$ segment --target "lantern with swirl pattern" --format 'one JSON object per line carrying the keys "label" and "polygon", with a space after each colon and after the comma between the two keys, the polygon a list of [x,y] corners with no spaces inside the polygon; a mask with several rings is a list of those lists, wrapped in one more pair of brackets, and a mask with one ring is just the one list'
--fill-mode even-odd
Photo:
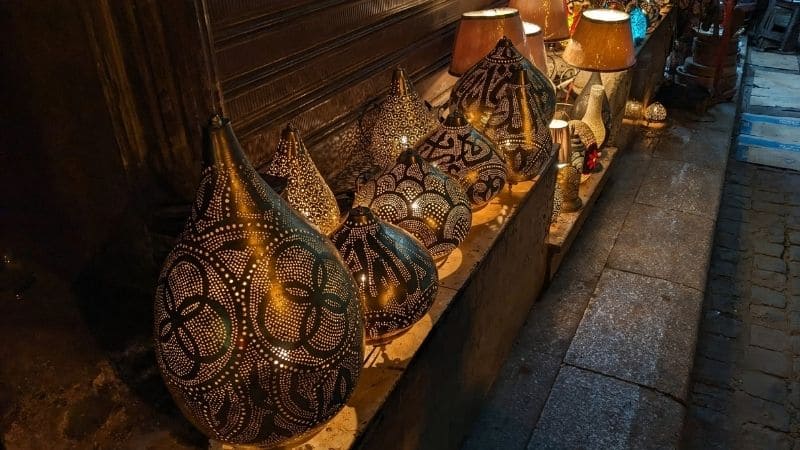
{"label": "lantern with swirl pattern", "polygon": [[507,178],[507,170],[504,160],[497,152],[494,144],[472,127],[460,111],[455,111],[450,113],[440,126],[417,147],[419,154],[428,162],[457,179],[462,185],[474,210],[484,206],[502,190]]}
{"label": "lantern with swirl pattern", "polygon": [[215,116],[209,128],[202,179],[192,211],[183,233],[164,263],[157,285],[154,310],[155,348],[159,369],[171,394],[188,419],[216,443],[264,448],[289,445],[308,438],[343,407],[355,388],[363,363],[363,327],[356,284],[333,245],[265,184],[246,159],[227,119]]}
{"label": "lantern with swirl pattern", "polygon": [[353,274],[360,292],[364,315],[366,340],[369,345],[382,345],[394,339],[406,331],[426,314],[433,304],[438,288],[438,273],[432,257],[419,241],[402,229],[376,218],[369,208],[361,206],[352,209],[344,223],[331,235],[331,239]]}
{"label": "lantern with swirl pattern", "polygon": [[440,259],[449,255],[466,237],[471,226],[472,216],[469,200],[460,184],[427,162],[417,153],[408,147],[397,159],[397,163],[380,176],[361,185],[356,194],[355,205],[369,206],[377,217],[403,228],[421,241],[435,259]]}

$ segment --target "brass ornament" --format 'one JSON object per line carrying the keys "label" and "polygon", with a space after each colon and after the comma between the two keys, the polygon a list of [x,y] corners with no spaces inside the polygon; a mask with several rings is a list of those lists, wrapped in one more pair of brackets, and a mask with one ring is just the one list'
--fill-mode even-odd
{"label": "brass ornament", "polygon": [[363,308],[366,340],[369,345],[382,345],[394,339],[406,331],[430,310],[438,290],[438,273],[432,257],[420,242],[403,229],[376,218],[369,208],[361,206],[352,209],[344,223],[330,236],[355,279],[358,287]]}
{"label": "brass ornament", "polygon": [[460,111],[453,111],[434,132],[421,142],[417,149],[420,155],[434,166],[457,179],[462,185],[473,208],[477,209],[484,206],[501,191],[506,182],[507,170],[504,160],[497,152],[494,144],[472,127]]}
{"label": "brass ornament", "polygon": [[298,130],[290,124],[282,131],[280,140],[272,160],[266,168],[263,174],[284,180],[286,184],[281,194],[293,208],[306,218],[324,234],[328,236],[340,223],[340,211],[334,195],[322,176],[317,169],[306,148],[301,138]]}
{"label": "brass ornament", "polygon": [[397,157],[405,148],[401,142],[402,137],[413,147],[437,127],[438,123],[434,115],[428,108],[413,87],[412,83],[408,79],[404,69],[398,67],[394,72],[388,96],[379,106],[374,118],[374,124],[371,130],[371,136],[369,150],[375,163],[383,168],[387,168],[394,164]]}
{"label": "brass ornament", "polygon": [[471,226],[472,217],[470,203],[461,185],[438,169],[434,168],[413,150],[407,149],[398,157],[395,165],[378,177],[364,183],[357,191],[355,205],[369,206],[377,217],[403,228],[421,241],[435,259],[445,258],[465,239]]}
{"label": "brass ornament", "polygon": [[568,122],[571,134],[573,137],[573,146],[575,146],[574,139],[579,139],[584,149],[584,165],[582,173],[589,174],[601,170],[602,166],[599,159],[599,149],[592,130],[587,124],[579,120],[572,120]]}
{"label": "brass ornament", "polygon": [[574,212],[579,210],[582,206],[582,201],[579,196],[580,177],[580,173],[571,163],[562,163],[558,165],[556,184],[558,185],[557,194],[560,198],[560,212]]}
{"label": "brass ornament", "polygon": [[290,445],[308,438],[345,405],[357,382],[364,361],[363,326],[356,284],[333,245],[265,184],[246,159],[228,120],[215,116],[209,128],[202,178],[191,215],[179,240],[166,259],[158,280],[154,305],[154,341],[157,360],[165,384],[187,418],[216,444],[268,447]]}

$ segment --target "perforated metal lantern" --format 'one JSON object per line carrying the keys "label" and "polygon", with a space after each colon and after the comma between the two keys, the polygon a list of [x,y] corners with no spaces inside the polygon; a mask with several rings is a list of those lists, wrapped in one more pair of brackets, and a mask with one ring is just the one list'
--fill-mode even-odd
{"label": "perforated metal lantern", "polygon": [[339,224],[340,218],[340,212],[334,195],[315,165],[302,141],[298,130],[290,124],[282,131],[280,140],[272,160],[265,170],[265,174],[285,180],[286,184],[281,194],[291,206],[328,236]]}
{"label": "perforated metal lantern", "polygon": [[470,202],[474,209],[484,206],[501,191],[506,182],[507,170],[504,160],[498,153],[493,143],[473,128],[459,110],[450,113],[440,126],[417,147],[417,151],[425,160],[458,180],[464,188]]}
{"label": "perforated metal lantern", "polygon": [[169,391],[188,419],[212,440],[227,444],[267,447],[288,445],[308,437],[343,407],[357,382],[363,362],[363,326],[356,284],[334,246],[266,185],[246,159],[228,121],[215,116],[210,127],[201,184],[186,228],[164,263],[157,285],[154,310],[154,339],[158,365]]}
{"label": "perforated metal lantern", "polygon": [[512,73],[512,68],[518,68],[524,71],[527,81],[528,99],[530,112],[544,125],[545,131],[555,112],[556,98],[555,89],[551,81],[518,51],[510,40],[504,37],[500,40],[492,51],[465,73],[457,82],[451,94],[451,108],[461,110],[469,122],[480,132],[488,134],[487,126],[491,123],[502,122],[509,113],[508,109],[498,110],[504,103],[508,105],[508,97],[512,94],[507,85],[516,83],[519,76]]}
{"label": "perforated metal lantern", "polygon": [[438,273],[432,257],[422,244],[407,232],[398,227],[378,219],[369,208],[363,206],[352,209],[344,223],[330,236],[353,275],[360,292],[364,313],[365,331],[367,343],[373,345],[385,344],[400,335],[425,315],[433,304],[438,288]]}
{"label": "perforated metal lantern", "polygon": [[397,163],[382,175],[363,184],[357,192],[355,204],[370,207],[377,217],[403,228],[421,241],[435,259],[447,257],[465,239],[471,226],[472,215],[469,200],[459,183],[428,163],[413,150],[407,149],[397,159]]}
{"label": "perforated metal lantern", "polygon": [[387,168],[394,164],[397,156],[406,148],[400,140],[404,138],[413,147],[437,127],[438,123],[434,115],[428,108],[413,87],[403,68],[397,68],[394,72],[388,97],[379,105],[372,130],[369,149],[375,163],[383,168]]}
{"label": "perforated metal lantern", "polygon": [[579,120],[572,120],[568,122],[571,136],[573,137],[572,142],[573,147],[577,147],[576,138],[580,141],[581,146],[584,150],[584,164],[582,174],[589,174],[603,168],[599,160],[599,149],[592,130],[587,124]]}

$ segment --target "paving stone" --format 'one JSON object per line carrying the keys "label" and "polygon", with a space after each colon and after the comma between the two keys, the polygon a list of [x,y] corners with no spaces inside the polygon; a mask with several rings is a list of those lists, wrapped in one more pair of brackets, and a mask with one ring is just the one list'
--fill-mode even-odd
{"label": "paving stone", "polygon": [[784,379],[753,370],[745,370],[742,374],[742,388],[748,394],[771,402],[782,403],[786,397],[787,391],[786,382]]}
{"label": "paving stone", "polygon": [[786,201],[785,195],[783,191],[776,192],[772,191],[767,191],[759,189],[755,189],[752,193],[751,197],[753,201],[759,201],[773,203],[779,205],[783,205]]}
{"label": "paving stone", "polygon": [[[741,197],[751,198],[753,194],[753,189],[748,186],[739,185],[739,184],[726,183],[723,189],[723,200],[729,196],[733,195]],[[797,198],[800,200],[800,197]],[[800,203],[797,204],[800,205]]]}
{"label": "paving stone", "polygon": [[791,311],[800,311],[800,296],[796,295],[791,295],[788,299],[788,309]]}
{"label": "paving stone", "polygon": [[692,405],[687,415],[687,422],[684,429],[684,436],[682,448],[691,449],[726,449],[731,447],[730,443],[734,438],[734,433],[735,429],[730,422],[727,415],[718,411],[700,406]]}
{"label": "paving stone", "polygon": [[736,385],[734,378],[735,367],[733,363],[724,362],[708,358],[704,356],[698,356],[695,360],[695,365],[693,373],[694,379],[711,385],[729,389],[733,389]]}
{"label": "paving stone", "polygon": [[676,211],[669,211],[646,205],[634,204],[617,239],[608,261],[609,267],[659,278],[679,283],[701,290],[705,287],[705,280],[708,269],[713,222],[705,218]]}
{"label": "paving stone", "polygon": [[800,231],[793,231],[789,233],[789,241],[793,244],[800,244]]}
{"label": "paving stone", "polygon": [[790,311],[788,314],[789,330],[792,335],[800,334],[800,311]]}
{"label": "paving stone", "polygon": [[762,286],[752,285],[750,293],[753,303],[770,306],[778,308],[785,308],[786,304],[786,296],[781,292]]}
{"label": "paving stone", "polygon": [[566,365],[560,371],[550,396],[528,444],[528,449],[600,448],[675,448],[679,444],[684,412],[683,406],[667,397],[625,382]]}
{"label": "paving stone", "polygon": [[592,299],[565,358],[567,363],[657,389],[685,399],[692,364],[697,332],[697,324],[703,297],[701,292],[662,280],[636,274],[607,269],[602,274]]}
{"label": "paving stone", "polygon": [[717,361],[733,363],[740,359],[739,350],[736,339],[732,339],[721,335],[706,332],[702,332],[698,338],[697,347],[697,353],[703,356]]}
{"label": "paving stone", "polygon": [[735,280],[728,277],[712,274],[710,274],[708,284],[708,290],[711,292],[722,295],[731,296],[738,296],[749,295],[750,289],[750,285],[746,283],[743,283],[739,280]]}
{"label": "paving stone", "polygon": [[739,296],[722,295],[712,292],[706,292],[706,298],[710,303],[710,309],[733,315],[738,315],[739,311],[743,304],[743,300]]}
{"label": "paving stone", "polygon": [[796,276],[793,276],[789,278],[788,283],[788,289],[791,296],[800,295],[800,277]]}
{"label": "paving stone", "polygon": [[748,197],[743,197],[736,195],[729,195],[722,198],[723,205],[728,208],[745,209],[750,209],[752,205],[752,200]]}
{"label": "paving stone", "polygon": [[701,132],[695,132],[679,126],[671,126],[664,134],[654,149],[653,156],[657,158],[693,163],[699,166],[712,168],[723,171],[727,160],[729,136],[715,133],[707,135]]}
{"label": "paving stone", "polygon": [[752,346],[748,346],[745,352],[745,367],[781,377],[788,377],[791,373],[791,365],[789,356],[785,353]]}
{"label": "paving stone", "polygon": [[757,448],[775,450],[790,450],[792,447],[792,440],[790,436],[785,433],[776,431],[766,427],[750,423],[743,425],[741,434],[743,439],[741,442],[742,448]]}
{"label": "paving stone", "polygon": [[703,329],[708,332],[717,334],[731,338],[736,338],[742,333],[743,325],[740,320],[729,317],[718,312],[712,310],[705,312],[703,320]]}
{"label": "paving stone", "polygon": [[[783,405],[780,403],[767,400],[757,395],[750,395],[742,390],[734,394],[734,401],[737,405],[737,409],[736,413],[739,419],[743,422],[751,422],[772,428],[784,432],[789,431],[790,421],[788,413]],[[784,385],[782,392],[781,402],[784,400],[787,392]]]}
{"label": "paving stone", "polygon": [[759,240],[754,243],[754,251],[760,254],[778,258],[782,256],[785,247],[781,244],[772,243],[760,240]]}
{"label": "paving stone", "polygon": [[789,336],[783,331],[765,327],[758,325],[750,325],[750,337],[749,344],[776,351],[784,351],[789,349],[790,345]]}
{"label": "paving stone", "polygon": [[691,399],[692,404],[720,412],[725,412],[730,408],[730,404],[732,400],[732,391],[708,384],[698,382],[693,384]]}
{"label": "paving stone", "polygon": [[712,169],[685,162],[654,159],[651,163],[648,176],[644,179],[636,198],[637,202],[666,209],[671,209],[702,216],[712,219],[716,218],[719,202],[718,193],[721,189],[724,174],[718,169]]}
{"label": "paving stone", "polygon": [[735,223],[749,222],[750,218],[745,211],[737,207],[733,206],[724,203],[719,207],[718,214],[718,219]]}
{"label": "paving stone", "polygon": [[800,336],[791,336],[790,339],[791,350],[794,355],[800,355]]}
{"label": "paving stone", "polygon": [[781,329],[781,330],[786,329],[787,325],[785,310],[769,306],[755,304],[751,304],[749,309],[750,309],[751,318],[757,323],[770,328]]}
{"label": "paving stone", "polygon": [[521,354],[515,348],[503,367],[479,416],[472,428],[472,432],[466,439],[461,449],[465,450],[497,448],[510,449],[524,449],[530,436],[531,431],[550,393],[550,389],[560,368],[561,359],[532,352]]}
{"label": "paving stone", "polygon": [[783,214],[785,211],[785,206],[780,204],[756,200],[753,200],[751,206],[752,210],[759,211],[779,215]]}
{"label": "paving stone", "polygon": [[784,274],[787,270],[785,261],[779,258],[758,254],[754,256],[754,263],[757,268],[768,271]]}

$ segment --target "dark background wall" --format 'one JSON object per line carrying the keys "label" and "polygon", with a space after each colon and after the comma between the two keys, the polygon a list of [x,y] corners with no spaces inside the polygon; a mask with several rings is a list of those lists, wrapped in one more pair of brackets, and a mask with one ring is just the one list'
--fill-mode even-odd
{"label": "dark background wall", "polygon": [[445,89],[450,81],[445,74],[457,20],[462,12],[494,5],[491,0],[176,0],[0,1],[0,92],[3,108],[0,118],[0,327],[0,440],[6,448],[175,448],[203,446],[203,439],[182,419],[161,384],[150,345],[152,291],[161,261],[185,219],[199,174],[203,125],[215,110],[229,114],[249,156],[257,166],[269,160],[278,130],[291,120],[301,129],[322,173],[331,181],[341,174],[362,144],[356,124],[365,107],[385,93],[394,66],[404,65],[420,90],[430,97]]}

